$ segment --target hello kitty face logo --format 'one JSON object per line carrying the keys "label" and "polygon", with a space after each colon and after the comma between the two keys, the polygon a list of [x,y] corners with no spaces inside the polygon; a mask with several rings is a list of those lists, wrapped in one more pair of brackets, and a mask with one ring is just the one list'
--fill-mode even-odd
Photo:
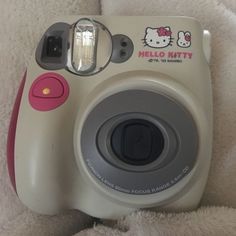
{"label": "hello kitty face logo", "polygon": [[164,27],[155,28],[147,27],[145,32],[145,36],[143,40],[144,46],[148,46],[152,48],[164,48],[168,46],[172,46],[172,44],[171,44],[173,39],[172,36],[171,28],[168,26]]}
{"label": "hello kitty face logo", "polygon": [[183,32],[185,31],[179,31],[178,33],[178,37],[177,44],[179,47],[186,48],[190,47],[191,43],[191,33],[189,31]]}

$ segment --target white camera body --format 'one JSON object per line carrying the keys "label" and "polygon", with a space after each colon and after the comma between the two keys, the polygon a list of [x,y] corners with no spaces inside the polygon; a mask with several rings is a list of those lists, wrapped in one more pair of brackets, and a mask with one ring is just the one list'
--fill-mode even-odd
{"label": "white camera body", "polygon": [[18,111],[15,115],[15,139],[9,131],[8,147],[14,155],[8,157],[9,170],[13,184],[21,201],[32,210],[42,214],[56,214],[65,209],[78,209],[94,217],[115,219],[141,208],[155,208],[168,211],[184,211],[196,208],[202,196],[207,179],[211,159],[212,141],[212,92],[209,67],[210,49],[210,35],[208,31],[203,30],[197,20],[188,17],[98,16],[71,16],[60,19],[48,29],[42,38],[27,69],[18,98]]}

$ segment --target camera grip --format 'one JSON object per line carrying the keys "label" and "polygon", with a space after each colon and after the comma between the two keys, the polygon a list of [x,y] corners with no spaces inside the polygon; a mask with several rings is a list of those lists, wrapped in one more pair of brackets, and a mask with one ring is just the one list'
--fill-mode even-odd
{"label": "camera grip", "polygon": [[[57,73],[46,73],[36,77],[30,73],[26,78],[25,87],[22,97],[21,103],[19,107],[18,119],[16,128],[15,149],[15,165],[16,187],[19,198],[30,208],[38,212],[46,214],[54,214],[67,207],[67,193],[71,187],[71,176],[74,169],[73,156],[73,121],[74,117],[71,111],[72,107],[67,99],[69,95],[69,87],[65,79]],[[62,86],[61,91],[59,86]],[[47,93],[49,89],[50,93]]]}

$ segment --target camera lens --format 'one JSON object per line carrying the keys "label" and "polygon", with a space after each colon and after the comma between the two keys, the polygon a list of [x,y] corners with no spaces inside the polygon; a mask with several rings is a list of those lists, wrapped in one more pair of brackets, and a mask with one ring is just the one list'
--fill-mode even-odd
{"label": "camera lens", "polygon": [[111,137],[111,146],[112,150],[117,157],[124,162],[128,164],[135,165],[144,165],[148,164],[152,162],[158,158],[162,152],[164,148],[164,138],[162,133],[158,127],[152,123],[146,120],[140,119],[130,119],[132,120],[127,120],[117,125],[113,131]]}

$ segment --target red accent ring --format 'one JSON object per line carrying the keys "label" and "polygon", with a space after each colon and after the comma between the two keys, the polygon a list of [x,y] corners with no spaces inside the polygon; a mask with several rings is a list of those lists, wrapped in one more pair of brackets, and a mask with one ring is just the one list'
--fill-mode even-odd
{"label": "red accent ring", "polygon": [[27,71],[26,71],[20,84],[18,92],[16,98],[12,113],[10,123],[8,132],[7,145],[7,159],[8,171],[11,182],[14,189],[17,194],[16,186],[15,175],[15,160],[14,156],[15,146],[15,140],[16,128],[19,110],[21,100],[25,83]]}

